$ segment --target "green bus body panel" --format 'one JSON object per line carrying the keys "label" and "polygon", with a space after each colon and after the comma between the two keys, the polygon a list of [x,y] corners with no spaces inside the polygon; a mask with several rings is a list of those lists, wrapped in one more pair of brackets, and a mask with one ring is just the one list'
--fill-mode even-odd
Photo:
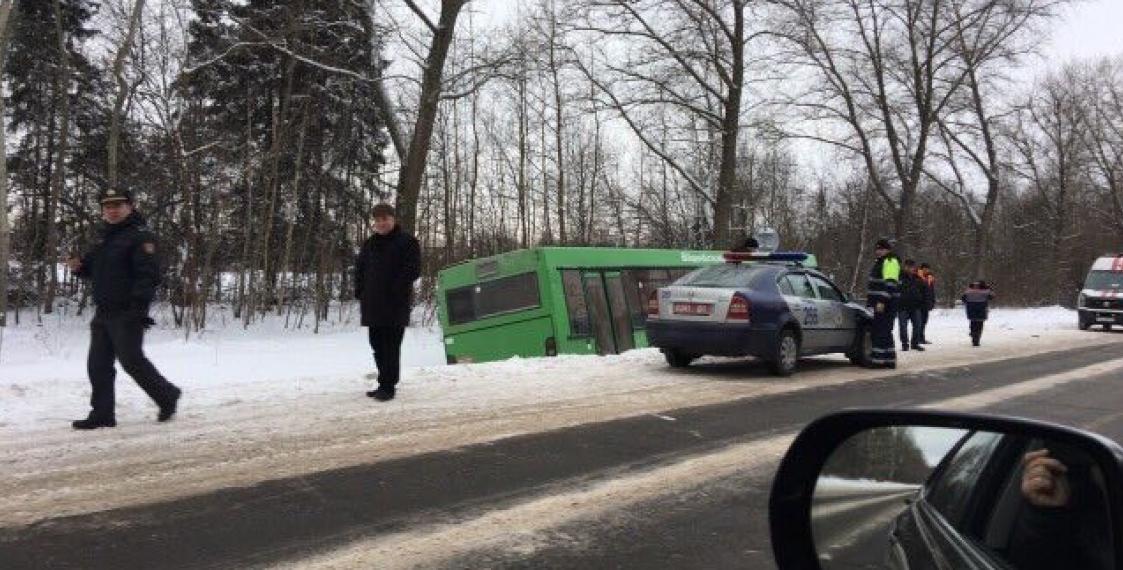
{"label": "green bus body panel", "polygon": [[[674,250],[580,247],[540,247],[467,261],[445,268],[438,273],[437,293],[438,317],[444,334],[446,355],[450,362],[485,362],[513,357],[546,356],[546,339],[554,337],[558,354],[597,354],[593,337],[572,336],[562,280],[561,270],[574,269],[596,272],[617,269],[672,269],[693,268],[725,262],[720,251]],[[445,293],[452,290],[502,278],[535,272],[541,301],[538,307],[486,317],[463,324],[450,325]],[[633,344],[637,349],[649,346],[644,330],[633,330]],[[816,261],[812,255],[807,264],[814,267]]]}
{"label": "green bus body panel", "polygon": [[[544,356],[544,340],[553,335],[552,319],[547,316],[470,331],[462,332],[455,335],[446,335],[444,340],[446,356],[460,363],[492,361],[514,357],[535,357]],[[496,346],[497,334],[502,337],[501,346]]]}

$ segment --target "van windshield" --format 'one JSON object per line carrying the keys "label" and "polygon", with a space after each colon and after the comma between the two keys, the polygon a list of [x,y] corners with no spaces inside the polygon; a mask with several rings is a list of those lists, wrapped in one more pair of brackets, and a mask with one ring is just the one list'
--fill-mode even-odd
{"label": "van windshield", "polygon": [[1114,289],[1119,289],[1123,288],[1123,272],[1116,271],[1095,270],[1090,272],[1084,285],[1085,289],[1099,290]]}

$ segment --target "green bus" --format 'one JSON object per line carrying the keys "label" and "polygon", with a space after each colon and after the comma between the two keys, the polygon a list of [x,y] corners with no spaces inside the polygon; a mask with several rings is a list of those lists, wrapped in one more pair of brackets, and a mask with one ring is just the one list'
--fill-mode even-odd
{"label": "green bus", "polygon": [[446,358],[449,363],[486,362],[514,357],[535,357],[562,354],[617,354],[633,348],[648,347],[644,331],[646,302],[652,291],[699,267],[723,262],[722,252],[672,250],[581,247],[538,247],[467,261],[439,271],[437,293],[439,320],[443,330]]}

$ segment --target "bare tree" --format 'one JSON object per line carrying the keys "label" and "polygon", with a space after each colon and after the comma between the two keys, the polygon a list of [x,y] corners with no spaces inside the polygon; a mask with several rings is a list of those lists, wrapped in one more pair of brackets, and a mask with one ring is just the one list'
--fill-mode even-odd
{"label": "bare tree", "polygon": [[138,30],[141,26],[145,0],[135,0],[128,20],[127,31],[118,48],[113,63],[112,72],[118,88],[110,121],[110,131],[107,144],[108,148],[108,190],[117,190],[118,174],[118,152],[123,108],[130,93],[130,86],[125,77],[125,62],[131,52]]}
{"label": "bare tree", "polygon": [[[1007,48],[1013,26],[994,25],[998,22],[1024,20],[1022,3],[1003,0],[775,0],[782,7],[777,29],[793,50],[780,56],[803,84],[796,95],[781,101],[801,111],[805,124],[787,127],[787,134],[823,142],[859,157],[867,171],[874,190],[893,214],[894,231],[902,247],[908,248],[915,201],[939,122],[970,75],[971,67],[958,55],[967,52],[972,63],[987,62]],[[1029,5],[1052,4],[1030,0]]]}
{"label": "bare tree", "polygon": [[[728,242],[732,201],[736,191],[738,142],[741,130],[746,67],[745,50],[755,35],[747,30],[749,0],[733,0],[718,3],[700,0],[591,0],[576,3],[583,16],[575,29],[590,41],[591,53],[575,62],[599,91],[601,103],[616,112],[648,150],[665,162],[701,196],[705,197],[713,213],[711,242],[721,244]],[[670,109],[687,117],[685,124],[699,123],[716,135],[716,160],[701,171],[688,165],[669,139],[654,139],[653,128],[660,112]],[[716,185],[710,173],[716,170]]]}
{"label": "bare tree", "polygon": [[[3,89],[2,81],[0,81],[0,151],[6,155],[0,158],[0,327],[7,326],[9,263],[11,248],[11,231],[8,208],[8,175],[6,151],[6,96]],[[3,78],[7,59],[8,46],[10,42],[10,22],[18,17],[16,0],[1,0],[0,5],[0,78]]]}
{"label": "bare tree", "polygon": [[[422,22],[432,38],[422,71],[419,101],[416,117],[408,148],[399,143],[395,144],[401,164],[397,190],[397,206],[399,219],[404,229],[413,230],[417,220],[417,207],[431,143],[433,128],[444,85],[442,80],[445,62],[454,38],[456,22],[461,10],[471,0],[442,0],[438,19],[435,24],[422,8],[410,0],[403,0]],[[378,102],[383,108],[384,119],[390,127],[391,133],[401,133],[400,118],[389,107],[388,97],[380,97]]]}
{"label": "bare tree", "polygon": [[1086,162],[1083,141],[1083,131],[1087,126],[1086,114],[1081,97],[1077,69],[1069,67],[1059,73],[1046,78],[1019,110],[1011,140],[1017,154],[1015,173],[1028,183],[1044,216],[1043,248],[1047,253],[1047,271],[1043,272],[1046,284],[1047,302],[1061,303],[1067,298],[1064,277],[1072,258],[1065,254],[1072,236],[1075,205],[1080,188],[1080,173]]}

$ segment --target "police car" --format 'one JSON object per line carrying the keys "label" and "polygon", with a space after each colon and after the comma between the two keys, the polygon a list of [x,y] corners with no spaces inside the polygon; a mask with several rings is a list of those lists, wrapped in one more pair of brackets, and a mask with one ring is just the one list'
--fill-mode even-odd
{"label": "police car", "polygon": [[1112,325],[1118,324],[1123,325],[1123,254],[1115,254],[1101,257],[1096,260],[1088,274],[1078,298],[1078,325],[1081,330],[1086,330],[1093,325],[1101,325],[1106,329],[1111,329]]}
{"label": "police car", "polygon": [[685,367],[703,355],[740,357],[753,356],[765,360],[774,374],[784,376],[792,374],[801,356],[844,353],[856,364],[869,367],[872,344],[870,334],[871,315],[866,308],[850,301],[828,277],[804,265],[809,256],[802,253],[730,253],[725,254],[726,263],[701,268],[654,292],[648,301],[646,332],[651,345],[660,348],[671,367]]}

